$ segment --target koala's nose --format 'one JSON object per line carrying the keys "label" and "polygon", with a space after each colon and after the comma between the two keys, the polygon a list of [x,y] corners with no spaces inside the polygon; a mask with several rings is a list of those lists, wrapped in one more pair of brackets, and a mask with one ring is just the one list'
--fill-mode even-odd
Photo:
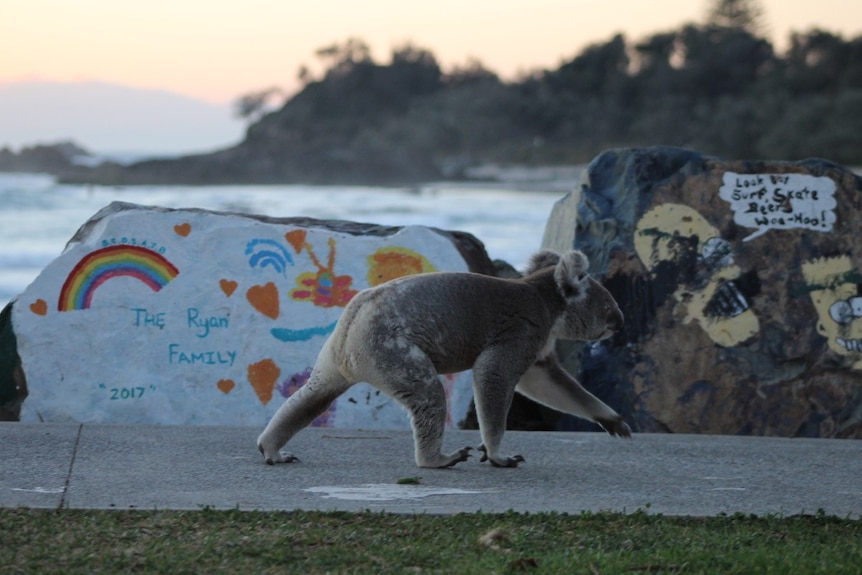
{"label": "koala's nose", "polygon": [[608,315],[606,322],[609,330],[616,332],[620,331],[623,327],[624,319],[622,312],[617,308],[612,310]]}

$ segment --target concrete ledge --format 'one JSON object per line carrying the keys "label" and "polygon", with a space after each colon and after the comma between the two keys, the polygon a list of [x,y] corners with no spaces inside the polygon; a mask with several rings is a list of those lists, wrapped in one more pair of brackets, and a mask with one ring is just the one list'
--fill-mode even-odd
{"label": "concrete ledge", "polygon": [[[0,481],[0,506],[113,509],[198,509],[202,507],[268,510],[369,510],[401,513],[530,512],[633,511],[644,508],[655,514],[704,516],[735,512],[790,515],[823,511],[840,516],[862,517],[862,441],[690,435],[638,434],[629,442],[598,433],[507,432],[504,444],[507,454],[522,453],[527,461],[516,469],[495,469],[474,459],[447,470],[418,469],[414,464],[412,437],[409,431],[304,430],[288,446],[301,462],[267,467],[256,450],[257,428],[0,423],[0,458],[4,463]],[[447,450],[481,443],[477,431],[447,431]],[[399,478],[422,477],[419,485],[397,485]]]}

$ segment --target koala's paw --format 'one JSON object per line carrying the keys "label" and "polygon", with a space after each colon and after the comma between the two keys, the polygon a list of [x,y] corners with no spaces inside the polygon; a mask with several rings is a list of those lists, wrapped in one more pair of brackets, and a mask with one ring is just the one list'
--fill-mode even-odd
{"label": "koala's paw", "polygon": [[274,455],[267,455],[262,445],[258,444],[258,448],[261,454],[264,456],[264,460],[267,465],[273,465],[276,463],[285,463],[298,462],[299,460],[295,455],[278,452]]}
{"label": "koala's paw", "polygon": [[465,447],[451,454],[447,455],[440,453],[432,455],[417,454],[417,466],[425,468],[448,468],[453,466],[460,462],[466,461],[470,456],[471,447]]}
{"label": "koala's paw", "polygon": [[515,455],[511,457],[506,457],[499,459],[489,459],[490,463],[495,467],[509,468],[513,468],[518,467],[518,464],[525,461],[524,457],[521,455]]}
{"label": "koala's paw", "polygon": [[631,438],[631,429],[620,416],[619,418],[609,419],[599,418],[595,420],[606,432],[613,436],[618,436],[622,438]]}
{"label": "koala's paw", "polygon": [[489,461],[493,467],[512,468],[517,467],[520,462],[525,462],[525,458],[521,455],[517,455],[510,457],[496,458],[488,457],[487,449],[483,444],[477,449],[483,453],[482,457],[480,458],[480,462]]}
{"label": "koala's paw", "polygon": [[443,467],[451,467],[460,462],[467,461],[471,456],[470,452],[472,449],[472,447],[465,447],[452,454],[453,460]]}
{"label": "koala's paw", "polygon": [[299,458],[291,454],[286,454],[280,452],[274,460],[269,458],[265,460],[266,464],[270,465],[274,465],[274,463],[285,463],[300,462]]}

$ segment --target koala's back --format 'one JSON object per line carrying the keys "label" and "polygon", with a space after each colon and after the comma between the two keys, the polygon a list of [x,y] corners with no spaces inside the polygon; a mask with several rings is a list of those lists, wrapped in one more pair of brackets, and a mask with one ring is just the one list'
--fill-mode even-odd
{"label": "koala's back", "polygon": [[451,373],[471,368],[478,354],[488,347],[506,341],[528,347],[541,346],[546,335],[552,326],[537,290],[519,280],[507,280],[478,274],[442,272],[401,278],[357,294],[348,306],[333,336],[336,340],[336,348],[352,354],[350,371],[355,372],[357,364],[372,356],[381,369],[407,355],[421,353],[431,360],[439,373]]}
{"label": "koala's back", "polygon": [[456,328],[462,331],[475,333],[476,329],[485,331],[515,315],[527,314],[534,315],[541,313],[542,302],[539,295],[533,287],[521,281],[497,278],[473,273],[440,272],[401,278],[378,287],[381,292],[378,303],[381,313],[388,316],[396,323],[404,321],[411,323],[421,322],[449,332]]}

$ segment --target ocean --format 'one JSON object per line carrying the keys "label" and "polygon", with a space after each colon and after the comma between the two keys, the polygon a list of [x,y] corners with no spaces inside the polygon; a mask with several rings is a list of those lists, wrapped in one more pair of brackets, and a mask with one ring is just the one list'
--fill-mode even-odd
{"label": "ocean", "polygon": [[268,186],[155,186],[115,187],[58,184],[53,177],[46,175],[0,173],[0,309],[25,290],[47,264],[59,255],[79,227],[104,206],[115,201],[174,208],[189,207],[282,217],[304,217],[345,220],[391,226],[421,225],[468,232],[483,242],[490,257],[504,260],[519,268],[526,263],[531,253],[539,248],[547,220],[553,206],[572,186],[570,180],[558,180],[544,185],[544,191],[536,191],[534,183],[511,181],[498,184],[478,183],[434,183],[406,188],[286,185]]}

